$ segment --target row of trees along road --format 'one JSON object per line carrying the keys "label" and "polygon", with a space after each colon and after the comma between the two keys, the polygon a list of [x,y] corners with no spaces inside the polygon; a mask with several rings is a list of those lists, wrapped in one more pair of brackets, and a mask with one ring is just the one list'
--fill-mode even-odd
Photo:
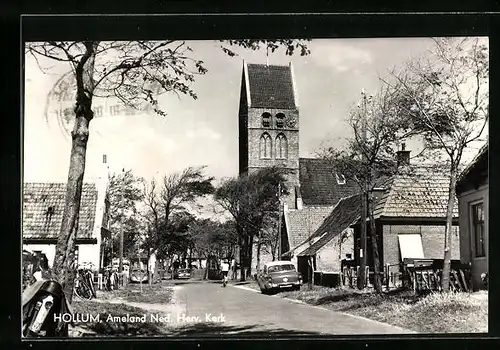
{"label": "row of trees along road", "polygon": [[[76,84],[74,113],[75,123],[72,132],[72,142],[65,203],[60,233],[58,239],[53,267],[54,278],[61,283],[68,300],[72,300],[74,277],[74,245],[78,221],[85,167],[85,163],[90,124],[94,116],[92,105],[94,97],[117,97],[127,106],[143,110],[148,105],[152,106],[155,112],[162,116],[168,115],[158,103],[158,96],[164,93],[173,93],[187,95],[196,100],[197,96],[190,86],[196,76],[208,73],[203,61],[193,58],[192,49],[183,42],[172,40],[165,41],[134,41],[120,42],[112,41],[106,42],[100,41],[46,42],[26,43],[25,48],[26,55],[32,55],[37,61],[41,57],[68,64],[72,71]],[[306,56],[309,52],[306,41],[286,39],[273,41],[259,40],[234,40],[221,42],[221,49],[230,56],[236,56],[231,46],[239,46],[252,51],[265,47],[272,52],[284,46],[287,55],[292,55],[297,51]]]}
{"label": "row of trees along road", "polygon": [[411,60],[401,67],[391,69],[388,75],[380,78],[380,90],[370,98],[363,94],[363,101],[351,110],[348,120],[353,136],[347,140],[346,147],[340,150],[331,148],[323,150],[326,158],[341,172],[358,183],[365,199],[370,224],[371,248],[374,264],[373,268],[375,273],[374,285],[377,291],[381,292],[379,273],[380,269],[374,217],[373,218],[374,203],[373,188],[401,170],[395,164],[394,151],[401,142],[412,137],[417,137],[423,141],[424,148],[416,158],[424,159],[432,159],[435,166],[439,166],[449,176],[448,197],[446,208],[446,222],[444,238],[444,262],[442,278],[442,291],[449,291],[449,281],[451,261],[451,238],[453,213],[456,197],[455,188],[459,172],[462,167],[464,151],[475,141],[486,141],[483,139],[489,116],[489,97],[488,88],[489,78],[488,47],[484,40],[477,38],[447,38],[434,40],[434,46],[425,56]]}

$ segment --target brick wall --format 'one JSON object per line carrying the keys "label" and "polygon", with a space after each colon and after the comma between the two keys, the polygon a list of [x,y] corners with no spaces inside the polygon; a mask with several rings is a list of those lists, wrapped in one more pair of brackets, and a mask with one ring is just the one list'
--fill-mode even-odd
{"label": "brick wall", "polygon": [[[444,225],[440,226],[436,225],[383,225],[383,264],[396,264],[400,262],[400,256],[398,234],[411,233],[421,234],[424,253],[425,258],[434,259],[443,259],[444,253]],[[458,226],[453,226],[452,247],[452,259],[460,259],[459,230]]]}
{"label": "brick wall", "polygon": [[348,231],[346,240],[339,245],[339,237],[336,237],[333,239],[317,252],[316,257],[316,270],[326,272],[339,272],[341,268],[341,260],[346,258],[346,254],[353,254],[354,248],[354,235],[352,229],[347,229]]}

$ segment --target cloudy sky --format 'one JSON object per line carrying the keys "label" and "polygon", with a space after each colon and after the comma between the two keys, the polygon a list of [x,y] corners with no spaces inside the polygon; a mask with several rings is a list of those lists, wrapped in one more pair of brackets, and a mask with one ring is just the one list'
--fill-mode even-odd
{"label": "cloudy sky", "polygon": [[[159,106],[169,114],[165,118],[152,114],[104,116],[92,121],[88,147],[86,177],[96,177],[101,171],[102,154],[106,154],[111,171],[118,171],[123,168],[130,169],[137,175],[149,178],[181,170],[186,167],[206,165],[208,174],[219,178],[238,175],[238,126],[237,121],[243,60],[252,63],[266,63],[266,51],[252,52],[238,49],[239,57],[228,57],[219,49],[219,43],[211,41],[195,41],[187,43],[193,50],[193,57],[204,61],[209,73],[198,77],[192,86],[198,96],[198,100],[193,100],[189,97],[162,96]],[[269,55],[269,63],[283,65],[293,62],[300,107],[300,157],[313,157],[322,146],[334,146],[340,144],[340,139],[346,136],[345,118],[350,107],[358,102],[363,87],[368,93],[375,92],[379,85],[377,76],[385,74],[389,68],[399,65],[410,58],[424,54],[432,46],[432,40],[425,38],[399,39],[356,39],[314,40],[309,43],[311,54],[305,57],[296,56],[290,57],[281,52]],[[54,111],[62,108],[57,102],[47,98],[48,93],[61,75],[70,69],[63,63],[42,61],[40,65],[50,69],[43,73],[33,58],[27,56],[25,67],[24,154],[24,181],[66,181],[71,145],[69,136],[64,132]],[[94,106],[102,105],[108,111],[114,101],[95,101]],[[411,144],[410,149],[419,147]]]}

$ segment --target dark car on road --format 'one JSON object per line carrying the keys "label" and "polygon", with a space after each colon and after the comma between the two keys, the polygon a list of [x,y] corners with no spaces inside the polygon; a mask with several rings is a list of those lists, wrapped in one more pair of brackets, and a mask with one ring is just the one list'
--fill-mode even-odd
{"label": "dark car on road", "polygon": [[257,273],[257,281],[262,293],[267,293],[273,291],[277,291],[286,289],[290,290],[299,290],[302,284],[302,277],[293,264],[289,261],[273,261],[265,264],[261,272]]}
{"label": "dark car on road", "polygon": [[175,270],[174,275],[174,279],[190,279],[191,277],[191,273],[190,269],[183,268]]}

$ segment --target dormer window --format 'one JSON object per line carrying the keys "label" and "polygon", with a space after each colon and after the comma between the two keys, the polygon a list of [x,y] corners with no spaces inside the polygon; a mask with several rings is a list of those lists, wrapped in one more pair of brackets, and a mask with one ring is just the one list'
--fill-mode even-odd
{"label": "dormer window", "polygon": [[276,128],[284,128],[285,119],[285,115],[282,113],[278,113],[276,116]]}
{"label": "dormer window", "polygon": [[271,114],[267,112],[266,112],[262,114],[262,127],[269,128],[271,125]]}
{"label": "dormer window", "polygon": [[345,176],[342,174],[335,173],[337,174],[335,174],[337,182],[340,185],[345,185],[346,181]]}

